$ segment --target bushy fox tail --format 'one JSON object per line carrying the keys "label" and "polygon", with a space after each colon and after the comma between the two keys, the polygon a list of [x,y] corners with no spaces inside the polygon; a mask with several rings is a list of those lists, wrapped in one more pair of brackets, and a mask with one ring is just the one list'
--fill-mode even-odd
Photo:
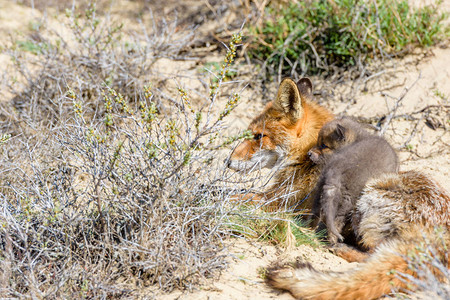
{"label": "bushy fox tail", "polygon": [[379,246],[366,262],[361,263],[354,269],[344,272],[322,272],[314,270],[310,265],[303,265],[296,269],[280,269],[269,271],[267,278],[268,284],[276,288],[289,291],[296,299],[318,299],[322,300],[335,299],[343,300],[346,299],[375,299],[390,293],[392,289],[401,290],[405,288],[411,288],[407,281],[399,278],[398,273],[403,274],[415,275],[408,267],[408,263],[405,259],[408,254],[417,246],[418,241],[391,240]]}
{"label": "bushy fox tail", "polygon": [[[350,271],[344,272],[320,272],[304,265],[297,269],[274,269],[267,274],[267,281],[271,286],[288,291],[298,299],[376,299],[395,290],[412,289],[417,281],[413,278],[418,276],[413,272],[423,273],[417,266],[417,261],[421,262],[421,266],[438,281],[445,281],[447,276],[442,270],[450,267],[448,251],[450,244],[450,195],[427,175],[412,171],[396,174],[387,174],[368,183],[362,197],[358,200],[356,212],[353,216],[353,225],[363,244],[369,249],[374,251],[366,260]],[[437,258],[443,266],[435,264]],[[430,261],[422,259],[426,256]]]}

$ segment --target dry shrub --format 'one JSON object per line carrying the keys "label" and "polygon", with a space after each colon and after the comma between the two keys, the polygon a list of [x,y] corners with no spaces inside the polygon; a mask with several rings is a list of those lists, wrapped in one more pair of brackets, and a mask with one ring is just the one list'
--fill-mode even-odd
{"label": "dry shrub", "polygon": [[22,119],[37,126],[36,122],[55,127],[59,120],[64,119],[72,112],[72,99],[63,92],[71,88],[75,90],[83,103],[84,112],[93,118],[103,117],[104,112],[102,90],[106,85],[125,96],[129,102],[136,99],[140,89],[149,78],[155,79],[152,73],[152,65],[162,57],[175,58],[189,47],[193,33],[188,31],[181,34],[176,34],[176,23],[155,25],[147,32],[144,27],[142,32],[125,35],[122,24],[109,17],[98,16],[95,4],[91,4],[82,13],[66,11],[66,22],[59,33],[46,27],[45,23],[39,24],[26,40],[14,40],[8,51],[15,65],[14,73],[8,75],[15,80],[8,81],[8,89],[14,96],[13,105]]}
{"label": "dry shrub", "polygon": [[[234,141],[246,137],[246,133],[227,139],[222,136],[224,121],[238,103],[239,95],[234,93],[228,98],[224,107],[217,108],[222,84],[235,57],[240,35],[233,36],[221,71],[211,85],[208,106],[196,110],[186,90],[179,87],[177,98],[166,102],[158,90],[142,84],[144,74],[149,75],[154,61],[161,57],[174,57],[188,44],[189,34],[176,36],[170,32],[176,25],[170,24],[151,35],[136,36],[132,46],[121,41],[122,28],[97,19],[95,9],[92,5],[82,16],[72,12],[68,14],[71,34],[69,40],[36,31],[32,39],[21,45],[16,42],[10,52],[15,62],[15,84],[8,82],[15,99],[3,105],[2,130],[11,134],[2,136],[0,183],[1,210],[0,215],[0,297],[65,298],[97,298],[133,296],[144,286],[155,284],[166,292],[176,288],[189,289],[202,278],[213,276],[216,271],[225,267],[223,238],[229,235],[229,216],[240,213],[229,202],[229,195],[237,192],[227,186],[232,175],[217,158],[217,149]],[[164,105],[172,107],[163,114],[159,108]],[[13,113],[4,113],[11,105],[16,109]]]}

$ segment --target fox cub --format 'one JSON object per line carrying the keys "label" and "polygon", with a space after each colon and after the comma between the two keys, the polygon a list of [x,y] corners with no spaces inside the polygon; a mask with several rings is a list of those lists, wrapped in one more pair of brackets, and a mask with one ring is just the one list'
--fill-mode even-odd
{"label": "fox cub", "polygon": [[329,242],[335,244],[344,240],[342,233],[344,225],[348,224],[357,200],[368,180],[386,173],[394,173],[398,171],[398,159],[395,151],[386,140],[381,137],[368,133],[359,123],[348,118],[340,118],[325,124],[319,133],[317,146],[313,147],[308,153],[311,160],[322,167],[322,171],[315,189],[315,197],[313,209],[313,214],[319,217],[326,224]]}

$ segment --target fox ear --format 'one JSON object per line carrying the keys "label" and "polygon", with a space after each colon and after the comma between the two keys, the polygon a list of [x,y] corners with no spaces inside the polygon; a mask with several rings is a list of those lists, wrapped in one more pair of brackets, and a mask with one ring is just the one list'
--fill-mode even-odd
{"label": "fox ear", "polygon": [[294,122],[301,118],[303,114],[302,99],[298,88],[296,84],[293,80],[289,78],[285,78],[281,83],[277,93],[277,97],[273,103],[273,107],[277,110],[282,112],[289,116]]}
{"label": "fox ear", "polygon": [[335,132],[337,136],[337,139],[340,140],[345,140],[345,138],[346,128],[339,124],[338,123],[335,131]]}
{"label": "fox ear", "polygon": [[312,92],[313,88],[312,83],[310,79],[306,77],[303,78],[302,78],[297,82],[297,86],[300,93],[301,98],[304,99],[311,99],[312,97]]}

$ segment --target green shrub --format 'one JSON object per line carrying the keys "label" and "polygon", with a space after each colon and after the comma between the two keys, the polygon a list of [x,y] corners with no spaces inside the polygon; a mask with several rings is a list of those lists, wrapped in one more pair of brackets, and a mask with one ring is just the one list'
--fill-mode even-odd
{"label": "green shrub", "polygon": [[408,53],[416,46],[423,47],[433,45],[443,37],[446,31],[443,27],[442,22],[448,15],[439,11],[439,5],[420,8],[412,8],[406,0],[399,1],[395,0],[358,1],[352,0],[310,0],[300,1],[278,8],[272,6],[266,7],[266,17],[261,26],[250,28],[255,38],[250,51],[251,56],[264,61],[267,67],[285,72],[294,68],[300,73],[320,73],[324,71],[329,71],[331,66],[344,67],[354,66],[359,62],[364,63],[370,58],[404,54]]}

